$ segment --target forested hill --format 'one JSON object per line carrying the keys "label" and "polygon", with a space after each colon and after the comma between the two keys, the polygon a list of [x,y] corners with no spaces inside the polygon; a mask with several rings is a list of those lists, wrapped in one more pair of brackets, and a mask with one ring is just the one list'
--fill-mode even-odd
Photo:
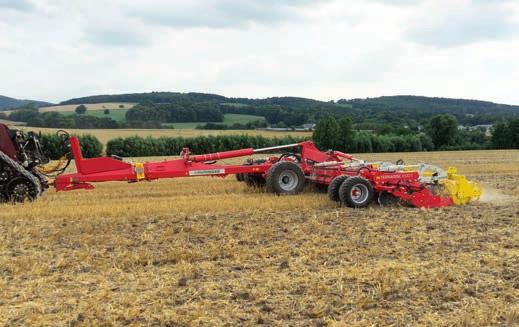
{"label": "forested hill", "polygon": [[350,100],[342,99],[336,102],[342,104],[347,104],[359,109],[382,110],[404,110],[410,112],[417,110],[433,111],[436,113],[464,113],[468,114],[483,113],[503,113],[514,112],[519,113],[519,106],[501,104],[485,101],[475,100],[444,98],[416,96],[385,96],[373,98],[359,99],[352,99]]}
{"label": "forested hill", "polygon": [[372,98],[347,100],[343,98],[336,103],[351,106],[355,112],[362,112],[362,116],[367,117],[381,117],[385,116],[389,122],[395,121],[393,115],[397,115],[402,119],[406,120],[410,119],[422,123],[435,115],[442,114],[451,114],[455,116],[460,123],[468,125],[486,124],[490,124],[500,120],[508,120],[515,117],[519,117],[519,106],[501,104],[485,101],[475,100],[444,98],[416,96],[404,95],[406,96],[387,96]]}
{"label": "forested hill", "polygon": [[199,93],[160,92],[151,92],[149,93],[134,93],[110,95],[98,95],[76,98],[61,102],[62,105],[73,104],[87,104],[109,102],[122,102],[145,103],[164,103],[197,102],[212,102],[219,103],[228,101],[228,98],[219,95]]}
{"label": "forested hill", "polygon": [[[274,97],[262,99],[236,98],[225,97],[220,95],[200,93],[156,92],[141,93],[110,95],[101,95],[72,99],[63,102],[60,104],[84,104],[106,102],[130,102],[139,103],[152,109],[147,111],[139,110],[139,119],[145,119],[150,112],[158,112],[157,108],[150,108],[159,104],[172,104],[171,110],[175,108],[213,108],[223,113],[246,114],[264,116],[270,124],[282,123],[288,126],[296,126],[300,124],[315,122],[323,116],[331,115],[337,117],[350,116],[359,128],[371,129],[376,125],[386,124],[394,126],[416,126],[423,125],[434,115],[449,113],[455,116],[461,124],[471,125],[486,124],[491,124],[497,121],[519,117],[519,106],[505,105],[484,101],[414,96],[386,96],[374,98],[342,100],[326,102],[312,99],[297,97]],[[152,114],[148,120],[158,119]],[[138,111],[142,106],[133,110]]]}
{"label": "forested hill", "polygon": [[31,100],[21,100],[5,96],[0,95],[0,111],[2,110],[6,110],[20,107],[25,106],[32,104],[37,107],[46,106],[51,104],[47,102]]}
{"label": "forested hill", "polygon": [[403,95],[395,96],[388,96],[360,99],[342,99],[335,102],[327,102],[301,97],[271,97],[262,99],[240,98],[225,97],[220,95],[203,93],[157,92],[137,93],[106,95],[97,95],[71,99],[61,102],[62,105],[71,104],[83,104],[109,102],[159,103],[211,102],[221,104],[231,104],[284,106],[298,108],[327,107],[350,107],[354,109],[384,110],[423,111],[433,110],[439,113],[449,112],[454,113],[505,113],[514,112],[519,113],[519,106],[500,104],[487,101],[431,97]]}
{"label": "forested hill", "polygon": [[262,99],[238,98],[225,97],[220,95],[194,92],[189,93],[169,92],[151,92],[149,93],[138,93],[107,95],[99,95],[76,98],[61,102],[62,105],[73,104],[86,104],[108,102],[158,103],[169,103],[210,102],[219,104],[256,105],[271,105],[295,107],[299,108],[318,107],[332,107],[337,105],[330,102],[325,102],[312,99],[297,97],[273,97]]}

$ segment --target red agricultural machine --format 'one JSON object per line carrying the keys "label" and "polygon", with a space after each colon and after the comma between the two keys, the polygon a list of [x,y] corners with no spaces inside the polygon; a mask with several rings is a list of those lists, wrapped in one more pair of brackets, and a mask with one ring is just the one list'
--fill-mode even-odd
{"label": "red agricultural machine", "polygon": [[[192,155],[187,147],[183,149],[178,159],[155,162],[134,162],[115,156],[83,159],[78,139],[63,132],[59,134],[70,147],[70,153],[60,162],[52,167],[48,167],[49,160],[44,156],[36,134],[10,130],[0,123],[0,194],[3,201],[19,202],[36,199],[50,184],[58,191],[95,188],[91,183],[113,181],[138,182],[166,178],[206,176],[223,177],[234,174],[238,180],[256,187],[264,186],[274,194],[287,195],[300,193],[308,182],[327,187],[330,199],[355,208],[365,207],[375,200],[381,205],[401,204],[428,208],[465,204],[481,195],[481,188],[478,183],[470,182],[452,167],[445,171],[438,167],[425,164],[406,165],[402,162],[393,163],[381,162],[369,163],[338,151],[320,151],[309,141],[294,144],[258,149],[249,148],[208,154]],[[259,159],[249,158],[245,163],[236,165],[218,164],[218,160],[250,156],[261,153],[271,153],[290,149],[294,151]],[[66,168],[74,158],[77,173],[63,174]],[[49,182],[45,176],[55,178]]]}

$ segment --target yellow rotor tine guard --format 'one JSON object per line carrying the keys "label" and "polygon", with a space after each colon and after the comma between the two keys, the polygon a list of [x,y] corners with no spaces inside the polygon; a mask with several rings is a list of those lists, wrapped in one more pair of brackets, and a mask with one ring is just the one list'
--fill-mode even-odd
{"label": "yellow rotor tine guard", "polygon": [[464,175],[458,175],[456,167],[449,167],[447,171],[448,178],[442,181],[442,183],[456,205],[463,205],[468,203],[472,200],[476,200],[479,199],[482,193],[482,188],[479,183],[468,181]]}

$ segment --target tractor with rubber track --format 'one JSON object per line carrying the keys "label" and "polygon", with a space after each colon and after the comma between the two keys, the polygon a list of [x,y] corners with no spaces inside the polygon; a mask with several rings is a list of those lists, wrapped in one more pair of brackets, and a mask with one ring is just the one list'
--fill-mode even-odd
{"label": "tractor with rubber track", "polygon": [[32,132],[24,133],[20,130],[12,129],[3,124],[0,124],[0,202],[23,202],[27,200],[33,200],[40,196],[48,186],[46,177],[39,172],[39,167],[49,163],[49,159],[44,155],[40,144],[38,135]]}
{"label": "tractor with rubber track", "polygon": [[[481,197],[482,189],[478,183],[472,182],[451,167],[446,170],[429,164],[419,164],[407,165],[402,162],[367,162],[342,152],[333,150],[321,151],[310,141],[258,149],[248,148],[205,154],[192,154],[188,148],[184,148],[177,158],[154,162],[136,162],[116,156],[109,156],[84,159],[78,138],[63,131],[59,132],[60,137],[69,150],[57,164],[49,164],[40,145],[38,135],[12,130],[0,124],[0,192],[2,201],[21,202],[36,199],[50,184],[58,191],[68,191],[80,189],[94,189],[94,183],[115,181],[138,182],[169,178],[208,176],[221,177],[235,175],[236,179],[252,187],[265,187],[268,191],[278,195],[294,195],[302,192],[307,184],[314,184],[327,190],[330,199],[352,208],[363,208],[375,201],[382,206],[397,205],[432,208],[466,204]],[[221,160],[242,157],[249,157],[243,164],[224,164]],[[66,173],[67,168],[73,159],[76,168],[76,172]],[[269,154],[263,158],[257,158],[261,154]]]}

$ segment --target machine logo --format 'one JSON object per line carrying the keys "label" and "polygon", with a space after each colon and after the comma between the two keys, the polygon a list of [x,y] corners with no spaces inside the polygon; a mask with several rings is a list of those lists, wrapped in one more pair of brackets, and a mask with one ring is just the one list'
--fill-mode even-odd
{"label": "machine logo", "polygon": [[380,175],[375,177],[376,180],[397,179],[403,179],[414,178],[416,174],[416,173],[412,172],[414,173],[404,173],[392,174],[388,174]]}
{"label": "machine logo", "polygon": [[208,175],[212,175],[225,174],[225,169],[213,169],[211,170],[197,170],[189,171],[189,176],[197,176]]}

